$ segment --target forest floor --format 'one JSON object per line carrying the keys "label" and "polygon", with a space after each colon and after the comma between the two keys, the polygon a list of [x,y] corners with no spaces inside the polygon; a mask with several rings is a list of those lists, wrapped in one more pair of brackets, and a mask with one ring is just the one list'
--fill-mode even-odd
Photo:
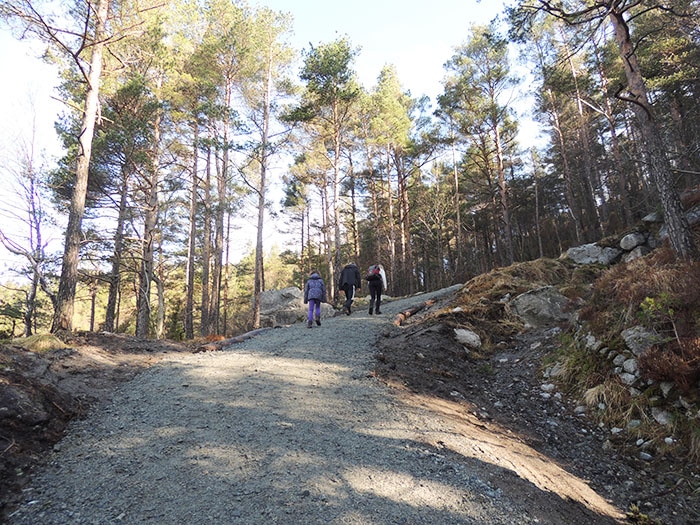
{"label": "forest floor", "polygon": [[[522,332],[501,342],[491,356],[471,359],[446,326],[427,321],[436,310],[449,307],[454,295],[448,292],[401,323],[392,321],[411,304],[422,304],[420,298],[385,303],[383,319],[359,311],[350,318],[356,323],[374,323],[376,342],[367,365],[366,377],[376,380],[398,402],[438,415],[450,423],[455,445],[444,437],[429,441],[430,456],[442,462],[467,443],[481,466],[474,472],[488,480],[488,494],[509,494],[520,491],[519,500],[534,518],[526,523],[581,523],[580,518],[590,514],[599,517],[587,523],[635,523],[682,524],[700,523],[699,472],[680,458],[662,457],[649,462],[639,459],[638,450],[575,409],[576,402],[544,386],[543,359],[557,344],[558,327]],[[22,504],[32,499],[32,474],[59,445],[69,423],[104,407],[116,389],[149,368],[193,355],[195,346],[163,341],[141,340],[121,335],[83,333],[65,342],[68,347],[36,353],[14,346],[0,346],[0,519],[10,519]],[[316,333],[326,342],[342,337],[346,315],[328,320]],[[403,518],[381,523],[423,523],[410,517],[410,508]],[[483,464],[491,462],[499,474],[483,474]],[[304,334],[299,325],[275,331],[294,330],[294,338]],[[454,519],[453,523],[479,523],[472,521]]]}

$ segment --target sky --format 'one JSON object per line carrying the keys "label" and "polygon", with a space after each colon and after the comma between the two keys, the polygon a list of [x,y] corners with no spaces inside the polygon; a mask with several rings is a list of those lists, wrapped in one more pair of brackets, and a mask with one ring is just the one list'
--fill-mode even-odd
{"label": "sky", "polygon": [[350,2],[319,0],[259,0],[253,4],[266,6],[276,11],[290,12],[294,20],[294,33],[290,42],[298,49],[308,49],[310,44],[327,43],[346,35],[352,44],[361,48],[356,60],[355,69],[362,84],[366,87],[374,85],[383,67],[388,64],[394,65],[405,89],[415,97],[427,95],[434,99],[441,90],[440,82],[444,74],[443,65],[451,56],[454,48],[465,42],[471,24],[486,24],[502,12],[505,2],[501,0],[431,0],[357,0]]}
{"label": "sky", "polygon": [[[413,97],[428,95],[433,101],[441,91],[441,83],[444,73],[443,65],[452,55],[455,48],[466,41],[470,24],[487,24],[504,10],[504,0],[397,0],[357,0],[350,2],[319,0],[249,0],[250,4],[290,13],[293,19],[293,32],[289,39],[291,45],[298,50],[332,41],[345,35],[353,45],[360,48],[355,63],[355,70],[361,83],[367,88],[374,86],[384,65],[394,65],[404,89],[410,91]],[[5,29],[0,29],[0,70],[6,74],[6,80],[0,82],[0,199],[7,186],[7,168],[16,160],[18,143],[27,141],[32,129],[36,130],[37,150],[56,156],[61,152],[52,127],[62,105],[55,98],[54,88],[57,83],[55,71],[37,58],[42,47],[16,41]],[[0,246],[0,283],[8,260],[7,255]],[[275,232],[270,232],[266,241],[267,247]]]}

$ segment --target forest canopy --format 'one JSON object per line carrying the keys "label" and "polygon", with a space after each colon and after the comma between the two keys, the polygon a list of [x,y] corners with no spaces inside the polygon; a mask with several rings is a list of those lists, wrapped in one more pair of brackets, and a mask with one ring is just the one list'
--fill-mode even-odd
{"label": "forest canopy", "polygon": [[[56,125],[65,153],[54,165],[41,164],[30,146],[16,153],[17,167],[9,169],[19,191],[5,211],[21,219],[21,229],[0,226],[0,242],[22,261],[0,291],[0,333],[6,337],[43,331],[104,330],[178,339],[239,333],[260,326],[260,294],[266,290],[302,285],[312,268],[319,270],[335,299],[337,275],[348,260],[363,268],[380,261],[386,267],[390,296],[448,287],[500,266],[545,257],[557,257],[568,248],[633,230],[653,211],[664,215],[672,249],[679,258],[696,259],[698,254],[684,211],[690,204],[700,168],[700,29],[698,0],[613,2],[520,0],[488,25],[471,25],[457,36],[451,56],[435,57],[444,63],[442,90],[434,102],[406,91],[393,65],[378,71],[375,85],[362,85],[353,68],[361,51],[348,36],[295,50],[287,42],[294,21],[284,13],[231,0],[46,2],[33,0],[7,0],[0,5],[0,18],[17,36],[41,39],[62,73],[60,95],[67,107]],[[534,93],[531,110],[545,139],[538,147],[524,148],[516,99]],[[265,244],[270,235],[269,212],[279,204],[294,247],[284,251]],[[241,246],[240,232],[232,226],[242,219],[255,231],[255,243],[240,262],[231,259],[231,246]],[[66,217],[65,245],[59,254],[48,250],[45,237],[57,217]],[[524,63],[531,75],[526,87],[516,73]]]}

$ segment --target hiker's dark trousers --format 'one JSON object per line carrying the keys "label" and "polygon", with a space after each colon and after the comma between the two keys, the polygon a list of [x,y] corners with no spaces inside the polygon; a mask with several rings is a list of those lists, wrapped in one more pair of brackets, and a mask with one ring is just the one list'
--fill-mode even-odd
{"label": "hiker's dark trousers", "polygon": [[376,302],[376,311],[379,312],[380,310],[381,297],[382,293],[383,283],[381,279],[373,281],[369,281],[370,300],[369,309],[371,310],[375,309],[375,300]]}

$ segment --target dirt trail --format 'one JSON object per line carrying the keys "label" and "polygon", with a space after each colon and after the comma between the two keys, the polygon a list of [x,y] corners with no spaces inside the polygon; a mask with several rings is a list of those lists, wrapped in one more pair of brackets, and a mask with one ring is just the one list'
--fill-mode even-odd
{"label": "dirt trail", "polygon": [[363,311],[322,321],[322,326],[309,329],[301,324],[268,331],[220,352],[173,356],[121,386],[107,404],[73,425],[25,492],[25,503],[9,518],[9,524],[101,524],[252,523],[459,524],[611,524],[620,522],[624,514],[560,464],[528,446],[519,436],[493,422],[487,424],[464,409],[464,405],[391,388],[377,379],[374,342],[390,328],[393,315],[438,293],[386,303],[380,317]]}

